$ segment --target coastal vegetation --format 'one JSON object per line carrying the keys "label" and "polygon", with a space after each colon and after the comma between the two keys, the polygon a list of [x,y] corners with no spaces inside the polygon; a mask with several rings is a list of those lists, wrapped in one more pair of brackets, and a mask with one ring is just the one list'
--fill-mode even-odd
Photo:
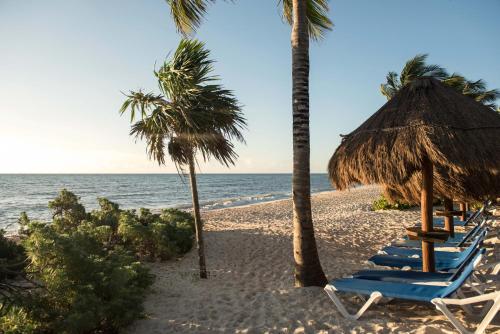
{"label": "coastal vegetation", "polygon": [[76,195],[64,189],[49,205],[53,218],[52,222],[44,223],[30,220],[24,212],[20,219],[19,241],[15,242],[0,233],[0,300],[1,304],[0,333],[114,333],[142,315],[142,301],[154,278],[141,261],[169,259],[180,256],[192,248],[194,233],[194,219],[190,214],[174,209],[163,210],[157,214],[146,209],[134,210],[123,210],[115,203],[103,198],[98,199],[99,209],[87,212]]}
{"label": "coastal vegetation", "polygon": [[500,96],[500,91],[496,89],[487,90],[486,84],[483,79],[475,80],[469,80],[457,73],[449,74],[446,69],[438,65],[426,63],[428,54],[419,54],[406,62],[400,74],[392,71],[387,74],[385,83],[381,84],[380,89],[382,94],[389,100],[406,85],[421,77],[432,77],[441,81],[446,85],[449,86],[483,104],[495,110],[499,110],[495,102]]}
{"label": "coastal vegetation", "polygon": [[372,210],[376,211],[381,210],[406,210],[411,208],[412,207],[409,203],[403,202],[397,200],[393,202],[389,201],[384,195],[382,195],[372,203]]}
{"label": "coastal vegetation", "polygon": [[146,140],[148,156],[160,165],[165,164],[165,157],[169,156],[180,172],[184,173],[187,166],[189,173],[199,260],[200,278],[208,278],[205,258],[201,216],[198,195],[195,166],[200,155],[204,162],[212,158],[228,167],[234,164],[237,157],[232,140],[245,142],[241,132],[246,126],[246,121],[242,114],[240,105],[231,91],[224,88],[217,82],[219,78],[213,75],[213,62],[210,58],[210,53],[201,41],[182,39],[172,58],[164,63],[159,70],[154,72],[162,94],[157,95],[140,91],[131,91],[120,109],[120,113],[130,110],[132,123],[135,119],[136,113],[140,112],[140,119],[132,124],[130,135]]}
{"label": "coastal vegetation", "polygon": [[[319,261],[313,225],[311,207],[310,172],[309,98],[309,39],[317,40],[322,38],[327,31],[332,29],[333,25],[328,16],[329,6],[327,0],[309,0],[305,1],[293,0],[279,0],[278,4],[283,5],[282,17],[292,26],[291,37],[292,59],[292,112],[293,134],[293,165],[292,188],[293,216],[293,243],[295,266],[295,285],[299,287],[304,286],[323,286],[328,282]],[[200,25],[207,10],[208,5],[216,0],[167,0],[171,10],[171,15],[178,30],[185,36],[192,34]]]}

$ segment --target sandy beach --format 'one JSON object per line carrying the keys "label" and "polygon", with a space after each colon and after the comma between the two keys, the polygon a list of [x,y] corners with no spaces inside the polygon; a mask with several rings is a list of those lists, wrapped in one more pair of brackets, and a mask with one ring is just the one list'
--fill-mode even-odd
{"label": "sandy beach", "polygon": [[[207,262],[211,277],[207,280],[197,278],[197,257],[194,249],[183,258],[177,261],[153,264],[152,271],[157,277],[151,293],[145,303],[146,318],[138,321],[127,329],[128,333],[377,333],[457,333],[450,323],[429,304],[418,304],[399,301],[383,302],[373,307],[358,321],[348,321],[340,315],[322,288],[293,288],[293,272],[291,210],[290,199],[256,205],[204,212]],[[328,279],[340,278],[360,269],[369,267],[365,260],[391,240],[404,234],[404,225],[410,225],[419,219],[419,210],[371,212],[370,205],[380,194],[380,189],[374,185],[343,192],[327,192],[314,195],[312,200],[314,221],[320,259]],[[350,296],[342,298],[352,308],[360,305],[357,297]],[[488,334],[500,330],[498,318],[496,324],[488,328]],[[464,312],[456,311],[459,318],[464,320]],[[467,316],[474,324],[476,320]]]}

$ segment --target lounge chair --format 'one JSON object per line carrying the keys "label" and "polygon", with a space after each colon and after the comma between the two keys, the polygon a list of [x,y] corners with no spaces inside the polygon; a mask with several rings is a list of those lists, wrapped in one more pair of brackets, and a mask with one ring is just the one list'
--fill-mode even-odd
{"label": "lounge chair", "polygon": [[[350,277],[358,279],[372,280],[390,282],[413,283],[420,283],[424,282],[430,285],[446,285],[454,281],[460,276],[462,268],[452,272],[427,272],[408,270],[362,270],[355,273]],[[467,287],[481,295],[489,289],[497,287],[498,281],[498,275],[500,271],[500,262],[491,262],[484,264],[480,264],[486,250],[481,248],[474,255],[471,260],[474,271],[468,278]],[[469,264],[467,261],[464,266]]]}
{"label": "lounge chair", "polygon": [[[457,227],[464,227],[470,225],[477,219],[481,217],[486,209],[491,203],[490,201],[485,201],[480,209],[477,210],[473,212],[471,211],[467,211],[467,219],[463,221],[454,219],[454,226]],[[445,226],[444,221],[444,217],[433,217],[433,223],[434,227],[438,227],[442,228]],[[422,224],[418,223],[417,222],[416,226],[420,226]]]}
{"label": "lounge chair", "polygon": [[[496,291],[479,295],[474,297],[465,297],[460,289],[474,271],[474,261],[471,261],[461,269],[454,280],[446,285],[432,285],[428,282],[420,281],[418,283],[400,282],[390,282],[370,279],[348,278],[334,280],[325,287],[326,292],[342,315],[349,319],[356,320],[363,315],[366,310],[374,303],[376,303],[383,297],[415,301],[428,302],[434,304],[438,310],[442,312],[453,325],[456,328],[462,333],[471,333],[455,317],[448,308],[448,305],[458,305],[463,307],[468,312],[472,312],[468,305],[488,301],[492,301],[493,303],[482,320],[474,333],[477,334],[483,333],[500,308],[500,291]],[[370,296],[363,306],[354,314],[349,313],[337,295],[337,292],[343,292],[352,293]]]}
{"label": "lounge chair", "polygon": [[[470,230],[466,234],[460,233],[456,233],[453,238],[449,238],[446,242],[437,244],[437,247],[462,247],[467,243],[473,240],[475,236],[486,228],[487,217],[483,217],[480,223],[476,225]],[[390,246],[413,248],[421,248],[421,241],[417,240],[400,239],[392,242]]]}
{"label": "lounge chair", "polygon": [[[426,282],[435,282],[442,283],[454,281],[460,275],[462,268],[466,266],[471,262],[475,271],[479,272],[479,275],[475,278],[484,277],[493,277],[500,272],[500,262],[490,262],[486,264],[480,264],[483,257],[487,249],[479,249],[471,256],[470,260],[464,262],[463,265],[456,270],[449,272],[427,272],[408,270],[362,270],[355,273],[351,276],[352,278],[365,279],[393,282],[403,282],[407,283]],[[479,283],[487,281],[483,279],[483,280],[475,281]]]}
{"label": "lounge chair", "polygon": [[[483,231],[481,235],[467,248],[460,252],[449,252],[435,251],[435,265],[436,271],[446,271],[459,268],[464,262],[468,260],[484,239],[488,231]],[[423,265],[421,258],[389,255],[376,255],[367,260],[375,265],[402,268],[410,268],[416,270],[421,270]]]}
{"label": "lounge chair", "polygon": [[[464,227],[470,225],[478,218],[483,214],[485,208],[484,204],[480,209],[474,212],[467,211],[467,217],[464,221],[455,219],[453,223],[455,227]],[[433,226],[443,228],[445,225],[444,221],[444,217],[433,217]],[[421,224],[416,224],[419,225]]]}
{"label": "lounge chair", "polygon": [[[414,248],[391,246],[386,246],[378,252],[381,255],[386,255],[408,257],[421,257],[422,252],[421,248]],[[436,256],[446,257],[453,258],[459,257],[462,252],[467,250],[460,251],[459,247],[454,247],[458,250],[456,251],[451,250],[447,251],[435,251]],[[477,247],[478,244],[483,241],[487,234],[485,229],[470,245],[467,249]],[[436,244],[437,246],[441,244]]]}

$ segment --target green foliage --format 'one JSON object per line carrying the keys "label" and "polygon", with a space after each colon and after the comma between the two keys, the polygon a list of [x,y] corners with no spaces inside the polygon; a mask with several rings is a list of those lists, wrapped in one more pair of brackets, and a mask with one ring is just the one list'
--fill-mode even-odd
{"label": "green foliage", "polygon": [[372,210],[376,211],[379,210],[406,210],[412,207],[410,204],[402,202],[397,201],[393,203],[389,202],[382,194],[379,198],[372,203]]}
{"label": "green foliage", "polygon": [[30,221],[24,212],[20,218],[22,246],[7,239],[0,232],[0,262],[3,258],[16,259],[27,259],[26,280],[33,283],[32,287],[16,297],[12,303],[1,311],[0,333],[114,333],[141,315],[144,296],[153,280],[146,267],[138,261],[138,257],[167,259],[186,252],[192,247],[194,231],[193,217],[188,213],[177,210],[163,210],[161,214],[155,214],[146,209],[140,209],[138,214],[133,210],[122,211],[117,204],[103,198],[98,199],[100,208],[88,214],[76,196],[65,189],[48,206],[53,210],[54,218],[51,224]]}
{"label": "green foliage", "polygon": [[40,333],[44,331],[43,325],[39,322],[31,318],[27,313],[26,309],[18,306],[14,306],[7,309],[7,310],[0,318],[0,332],[7,334],[25,334]]}
{"label": "green foliage", "polygon": [[151,258],[169,259],[178,254],[186,253],[193,246],[194,222],[193,217],[189,214],[176,209],[163,210],[162,214],[153,214],[147,209],[141,209],[139,215],[136,215],[134,211],[126,211],[121,214],[119,224],[118,235],[124,243],[134,249],[139,256]]}
{"label": "green foliage", "polygon": [[[171,15],[178,31],[185,36],[192,34],[201,25],[203,18],[207,14],[208,5],[215,2],[215,0],[166,0],[171,10]],[[307,0],[307,22],[309,34],[312,39],[319,39],[323,37],[325,32],[332,29],[333,24],[327,15],[329,10],[328,0]],[[283,11],[282,16],[289,24],[293,24],[292,15],[292,0],[278,0],[278,5],[283,5]]]}
{"label": "green foliage", "polygon": [[471,202],[473,203],[469,203],[469,210],[474,211],[476,211],[482,208],[484,204],[485,203],[479,202]]}
{"label": "green foliage", "polygon": [[109,226],[115,233],[118,228],[118,223],[120,216],[121,212],[117,203],[112,202],[105,198],[98,198],[98,202],[101,210],[95,210],[91,212],[91,216],[90,220],[96,224],[99,225]]}
{"label": "green foliage", "polygon": [[31,262],[28,270],[35,273],[32,278],[43,283],[44,288],[34,291],[29,298],[29,304],[25,303],[24,308],[32,319],[44,324],[48,330],[55,332],[82,333],[105,329],[115,330],[126,325],[139,316],[142,310],[141,303],[147,288],[152,282],[152,278],[140,263],[122,247],[104,248],[102,241],[107,239],[105,230],[100,230],[90,223],[84,222],[74,230],[68,233],[60,233],[50,225],[36,227],[24,243]]}
{"label": "green foliage", "polygon": [[210,58],[210,52],[201,41],[183,39],[173,54],[155,73],[162,94],[144,93],[140,90],[129,93],[120,110],[121,115],[129,109],[132,123],[139,114],[141,119],[132,124],[130,134],[141,140],[145,139],[148,157],[164,165],[167,154],[180,170],[197,158],[195,153],[200,153],[204,161],[213,158],[227,166],[234,164],[237,157],[231,139],[245,142],[241,130],[246,127],[246,121],[241,112],[241,107],[232,92],[217,83],[218,79],[213,73],[213,62]]}
{"label": "green foliage", "polygon": [[49,201],[48,206],[53,212],[54,224],[58,230],[62,231],[66,231],[71,229],[77,227],[80,222],[81,221],[87,218],[87,214],[83,205],[79,203],[79,198],[73,193],[63,189],[59,194],[53,201]]}
{"label": "green foliage", "polygon": [[381,93],[389,100],[402,88],[416,79],[422,77],[432,77],[442,81],[446,85],[453,88],[459,92],[474,99],[478,102],[490,107],[494,110],[499,110],[495,102],[500,96],[500,91],[496,89],[488,90],[485,82],[481,79],[473,81],[467,79],[462,75],[455,73],[450,74],[442,67],[438,65],[426,64],[427,54],[419,54],[407,61],[400,74],[390,71],[386,77],[386,83],[380,85]]}

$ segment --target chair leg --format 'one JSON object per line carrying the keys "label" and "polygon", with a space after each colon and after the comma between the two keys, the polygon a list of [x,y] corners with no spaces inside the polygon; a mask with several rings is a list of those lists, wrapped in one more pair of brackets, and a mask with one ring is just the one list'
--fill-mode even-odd
{"label": "chair leg", "polygon": [[344,317],[352,320],[356,320],[360,318],[364,313],[371,305],[372,303],[376,303],[382,298],[382,294],[379,292],[373,292],[370,297],[365,303],[358,311],[358,312],[354,314],[350,314],[347,310],[344,305],[336,295],[336,290],[334,286],[329,283],[324,289],[339,311]]}
{"label": "chair leg", "polygon": [[[436,298],[431,301],[441,313],[442,312],[459,332],[463,334],[482,334],[500,309],[500,290],[492,293],[487,294],[463,299],[456,299]],[[493,304],[486,315],[480,323],[475,332],[471,332],[467,330],[451,312],[446,305],[455,305],[464,306],[485,301],[493,301]]]}

